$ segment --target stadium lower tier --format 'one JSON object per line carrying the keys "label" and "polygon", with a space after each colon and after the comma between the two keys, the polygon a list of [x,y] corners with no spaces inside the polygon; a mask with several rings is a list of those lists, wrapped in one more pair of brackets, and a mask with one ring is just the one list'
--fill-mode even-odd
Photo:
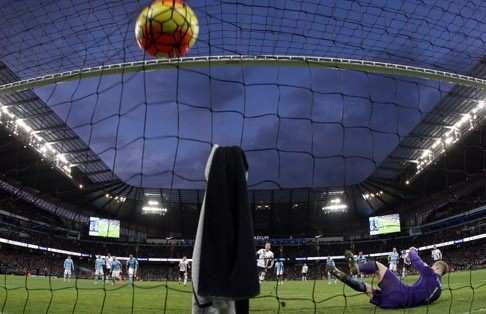
{"label": "stadium lower tier", "polygon": [[[63,277],[65,255],[15,246],[8,244],[3,244],[0,249],[0,273],[22,275]],[[477,241],[462,243],[442,248],[443,260],[448,263],[452,271],[472,270],[486,268],[486,258],[483,253],[486,249],[486,240],[484,238]],[[178,262],[150,262],[140,260],[137,278],[145,281],[149,280],[158,281],[166,280],[173,281],[178,279],[179,273]],[[73,274],[73,278],[93,278],[95,258],[89,257],[79,257],[73,256],[75,270]],[[299,280],[301,276],[301,271],[304,261],[294,261],[284,262],[284,280]],[[324,279],[328,276],[325,267],[325,261],[319,260],[306,262],[309,267],[308,279]],[[430,250],[420,252],[422,259],[428,263],[432,262]],[[367,259],[378,261],[386,265],[388,264],[386,255]],[[273,268],[268,274],[268,279],[273,280],[276,276]],[[337,266],[345,268],[344,261],[336,260]],[[413,267],[408,273],[415,273]],[[117,252],[111,251],[115,256]],[[399,264],[399,272],[402,264]],[[183,254],[177,257],[182,258]],[[414,246],[411,242],[409,246]],[[101,249],[97,251],[105,251]]]}
{"label": "stadium lower tier", "polygon": [[[339,242],[322,242],[316,243],[310,240],[298,241],[294,243],[280,243],[272,240],[272,250],[276,257],[295,258],[309,256],[330,256],[342,255],[345,249],[351,249],[356,252],[362,251],[366,254],[391,251],[394,246],[399,250],[408,249],[412,244],[417,247],[450,241],[456,241],[461,239],[486,233],[486,221],[480,219],[475,221],[415,236],[405,236],[392,238],[378,237],[372,240]],[[86,239],[75,239],[50,233],[44,230],[35,230],[22,225],[4,221],[0,221],[0,238],[8,239],[49,248],[91,254],[89,255],[99,254],[103,255],[109,252],[118,256],[127,256],[132,253],[135,257],[158,258],[179,258],[183,256],[192,257],[192,241],[186,242],[181,241],[178,245],[121,242],[116,240],[111,241]]]}

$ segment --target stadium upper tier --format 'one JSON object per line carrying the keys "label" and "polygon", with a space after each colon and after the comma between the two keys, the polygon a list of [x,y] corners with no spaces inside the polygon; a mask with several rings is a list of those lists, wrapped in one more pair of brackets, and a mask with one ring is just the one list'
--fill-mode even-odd
{"label": "stadium upper tier", "polygon": [[[109,3],[99,6],[87,1],[55,3],[47,9],[27,0],[0,7],[9,31],[0,33],[0,86],[33,88],[0,95],[1,187],[35,203],[39,198],[42,208],[85,224],[90,214],[120,219],[125,233],[137,236],[163,231],[164,235],[193,233],[204,194],[206,161],[213,144],[238,145],[244,149],[250,165],[249,183],[256,228],[277,233],[299,234],[342,233],[365,226],[367,216],[399,211],[405,222],[469,193],[484,184],[484,119],[486,115],[484,80],[486,76],[484,40],[480,33],[483,4],[468,0],[459,7],[452,1],[428,4],[407,0],[398,9],[393,1],[385,1],[382,5],[316,1],[304,4],[287,0],[278,5],[197,1],[191,3],[200,21],[201,35],[186,61],[147,61],[135,43],[132,25],[142,7],[142,3]],[[142,215],[147,202],[159,202],[165,217]],[[41,87],[40,80],[33,77],[43,77],[45,82],[64,82]],[[148,71],[164,63],[164,71]],[[470,83],[469,87],[443,82]],[[198,69],[184,66],[198,63]],[[446,40],[429,40],[446,36]]]}

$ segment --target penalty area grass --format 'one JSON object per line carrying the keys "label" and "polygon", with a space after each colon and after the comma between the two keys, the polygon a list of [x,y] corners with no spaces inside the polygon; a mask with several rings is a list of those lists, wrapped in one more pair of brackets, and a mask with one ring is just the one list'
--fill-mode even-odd
{"label": "penalty area grass", "polygon": [[[152,282],[136,281],[134,290],[125,282],[111,287],[111,282],[104,286],[100,282],[95,285],[93,280],[71,280],[71,283],[64,283],[62,278],[26,277],[6,275],[0,275],[0,313],[6,314],[23,313],[94,313],[106,312],[123,313],[159,313],[163,312],[170,313],[191,313],[192,289],[190,282],[186,287],[180,286],[175,282]],[[260,313],[354,313],[377,312],[382,313],[399,312],[404,313],[473,313],[486,312],[486,270],[450,273],[443,278],[443,292],[439,299],[428,307],[424,306],[411,309],[392,311],[384,311],[369,303],[368,297],[351,289],[340,282],[328,284],[328,280],[286,281],[279,286],[273,280],[262,283],[260,296],[250,301],[251,312]],[[417,281],[417,276],[411,276],[405,280],[409,285]],[[371,283],[371,278],[365,281]]]}

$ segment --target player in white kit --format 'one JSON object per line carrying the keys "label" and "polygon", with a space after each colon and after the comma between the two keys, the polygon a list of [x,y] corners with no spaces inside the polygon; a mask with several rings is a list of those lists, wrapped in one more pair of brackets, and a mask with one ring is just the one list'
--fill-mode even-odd
{"label": "player in white kit", "polygon": [[270,251],[271,245],[269,242],[267,242],[264,249],[259,249],[256,253],[258,257],[257,264],[259,279],[260,285],[264,280],[267,269],[271,269],[273,267],[274,263],[274,256],[273,252]]}
{"label": "player in white kit", "polygon": [[434,248],[431,253],[432,259],[433,257],[434,262],[441,261],[442,259],[442,254],[440,250],[435,246],[434,247]]}
{"label": "player in white kit", "polygon": [[190,269],[190,265],[188,260],[187,262],[187,258],[184,256],[182,260],[179,263],[179,278],[178,283],[180,287],[182,279],[183,277],[184,279],[184,286],[186,286],[187,282],[188,273],[188,269]]}
{"label": "player in white kit", "polygon": [[308,267],[305,263],[302,268],[302,281],[307,281],[307,277]]}
{"label": "player in white kit", "polygon": [[112,270],[113,256],[112,258],[111,253],[107,253],[109,254],[105,257],[105,268],[107,270],[103,273],[105,273],[105,277],[108,281],[109,278],[108,278],[111,274]]}

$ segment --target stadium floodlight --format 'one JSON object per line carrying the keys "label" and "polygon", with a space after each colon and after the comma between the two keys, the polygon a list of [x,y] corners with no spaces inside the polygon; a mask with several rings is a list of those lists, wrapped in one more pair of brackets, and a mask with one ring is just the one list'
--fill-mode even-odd
{"label": "stadium floodlight", "polygon": [[146,192],[143,194],[147,197],[160,197],[160,193]]}
{"label": "stadium floodlight", "polygon": [[347,210],[348,206],[345,204],[338,204],[334,203],[334,204],[327,205],[323,207],[322,208],[325,214],[332,213],[343,212],[347,212]]}
{"label": "stadium floodlight", "polygon": [[150,200],[148,201],[148,205],[153,206],[159,205],[159,202],[158,201]]}
{"label": "stadium floodlight", "polygon": [[256,209],[261,209],[259,210],[264,209],[270,209],[271,206],[268,204],[261,204],[263,205],[258,205],[257,204]]}
{"label": "stadium floodlight", "polygon": [[345,204],[338,204],[336,205],[328,205],[323,207],[322,209],[325,210],[337,210],[346,209],[349,207]]}
{"label": "stadium floodlight", "polygon": [[143,212],[146,213],[156,213],[164,215],[167,212],[167,208],[154,206],[143,206],[142,209]]}
{"label": "stadium floodlight", "polygon": [[375,197],[377,197],[383,195],[384,193],[383,191],[379,191],[375,193],[370,193],[362,194],[362,196],[365,200],[372,199]]}
{"label": "stadium floodlight", "polygon": [[462,117],[453,125],[446,128],[450,129],[431,144],[431,146],[423,150],[419,158],[414,162],[418,165],[414,176],[405,181],[408,185],[412,179],[423,171],[426,167],[432,163],[462,138],[479,125],[480,125],[481,121],[486,118],[486,104],[485,100],[479,100],[476,105],[468,112],[462,115]]}
{"label": "stadium floodlight", "polygon": [[45,158],[52,163],[51,169],[57,168],[65,175],[72,179],[71,172],[72,165],[65,156],[44,139],[36,134],[36,133],[24,120],[19,118],[2,103],[0,103],[1,112],[0,117],[0,122],[9,133],[9,137],[13,135],[26,145],[23,146],[26,148],[28,142],[28,146],[33,147],[35,151],[41,155],[41,161]]}

